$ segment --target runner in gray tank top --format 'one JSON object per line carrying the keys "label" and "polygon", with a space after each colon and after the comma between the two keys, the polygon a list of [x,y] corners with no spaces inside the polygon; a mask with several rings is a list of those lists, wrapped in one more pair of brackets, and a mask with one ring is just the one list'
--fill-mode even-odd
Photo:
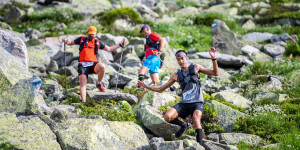
{"label": "runner in gray tank top", "polygon": [[191,64],[187,63],[188,58],[186,52],[183,50],[178,50],[175,55],[177,60],[177,62],[180,68],[177,72],[173,74],[167,83],[163,85],[158,87],[152,86],[148,86],[142,81],[138,81],[138,86],[157,92],[162,92],[168,88],[176,82],[178,82],[182,91],[182,99],[175,105],[169,110],[168,110],[164,116],[165,121],[174,124],[181,126],[181,129],[174,134],[178,138],[184,134],[191,126],[190,124],[182,121],[177,118],[180,117],[184,119],[188,116],[192,114],[193,125],[196,130],[196,139],[198,143],[202,145],[202,137],[203,137],[202,133],[201,118],[203,110],[203,97],[201,89],[201,84],[199,80],[199,73],[210,75],[219,76],[219,71],[216,59],[216,49],[212,47],[209,51],[212,60],[213,66],[213,70],[204,67],[198,64]]}

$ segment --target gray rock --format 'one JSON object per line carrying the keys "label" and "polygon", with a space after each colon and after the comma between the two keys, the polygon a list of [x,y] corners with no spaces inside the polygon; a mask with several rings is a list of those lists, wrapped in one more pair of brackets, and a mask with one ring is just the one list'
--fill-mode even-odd
{"label": "gray rock", "polygon": [[28,68],[29,64],[29,59],[26,46],[22,39],[18,37],[18,35],[13,32],[0,29],[0,47],[4,48],[6,51],[14,56],[18,57],[25,65],[25,68]]}
{"label": "gray rock", "polygon": [[218,64],[221,66],[233,68],[240,68],[244,65],[249,65],[249,62],[251,65],[251,61],[244,58],[242,58],[226,54],[219,54],[218,59]]}
{"label": "gray rock", "polygon": [[[66,65],[66,66],[70,65],[71,63],[74,59],[78,59],[78,57],[75,57],[73,53],[73,52],[66,51],[64,54],[64,51],[59,51],[51,58],[56,61],[59,68],[60,68]],[[66,61],[66,64],[65,63]]]}
{"label": "gray rock", "polygon": [[50,72],[54,72],[58,70],[58,67],[57,62],[51,59],[51,60],[48,66],[47,67],[47,71]]}
{"label": "gray rock", "polygon": [[235,144],[239,143],[243,141],[248,144],[251,145],[259,145],[261,143],[262,139],[262,138],[256,135],[251,134],[239,133],[221,133],[220,136],[220,143],[227,144]]}
{"label": "gray rock", "polygon": [[72,118],[60,123],[56,126],[55,131],[58,140],[61,145],[62,149],[135,149],[139,147],[145,146],[149,144],[147,137],[142,128],[136,124],[132,122],[109,121],[102,119],[92,119],[76,118]]}
{"label": "gray rock", "polygon": [[245,116],[247,115],[234,109],[230,107],[213,100],[207,100],[206,105],[209,107],[211,107],[217,111],[217,117],[218,121],[220,124],[225,130],[227,132],[231,130],[236,122],[238,118],[238,117]]}
{"label": "gray rock", "polygon": [[25,14],[25,12],[19,8],[17,7],[10,7],[9,11],[6,15],[6,22],[13,23],[19,23],[22,21],[20,20]]}
{"label": "gray rock", "polygon": [[158,110],[148,105],[144,105],[139,108],[138,111],[139,120],[143,123],[144,126],[157,136],[159,137],[163,137],[166,140],[170,140],[172,139],[171,135],[177,131],[179,130],[179,126],[168,123],[164,120],[161,114],[159,114]]}
{"label": "gray rock", "polygon": [[41,32],[35,29],[33,29],[29,27],[27,27],[24,33],[25,33],[25,36],[30,39],[39,39],[40,36],[41,38]]}
{"label": "gray rock", "polygon": [[146,6],[144,5],[138,5],[140,6],[136,6],[137,11],[143,16],[148,15],[151,17],[153,17],[151,20],[154,18],[158,18],[160,16],[158,14],[154,12]]}
{"label": "gray rock", "polygon": [[249,33],[243,36],[243,38],[244,38],[250,41],[255,42],[261,42],[265,41],[270,40],[273,35],[273,34],[268,33],[266,32],[262,33],[258,32],[251,32],[253,33]]}
{"label": "gray rock", "polygon": [[56,71],[54,72],[61,75],[65,75],[65,72],[67,76],[78,76],[78,73],[76,69],[75,70],[73,66],[66,66],[68,67],[63,67]]}
{"label": "gray rock", "polygon": [[50,58],[49,47],[42,45],[38,45],[40,46],[34,46],[28,47],[29,64],[29,67],[34,68],[45,67],[49,65],[50,63]]}
{"label": "gray rock", "polygon": [[212,96],[217,97],[220,99],[225,99],[225,100],[230,102],[234,105],[244,108],[249,108],[252,103],[251,101],[238,94],[228,91],[224,91],[220,92],[212,94]]}
{"label": "gray rock", "polygon": [[228,145],[227,145],[216,142],[211,141],[209,140],[205,140],[204,138],[203,143],[203,145],[206,150],[237,150],[239,149],[234,146]]}
{"label": "gray rock", "polygon": [[62,89],[62,87],[56,80],[52,79],[44,79],[43,84],[42,82],[41,90],[44,90],[46,95],[54,94],[61,93]]}
{"label": "gray rock", "polygon": [[256,48],[249,45],[247,45],[243,47],[242,46],[241,51],[246,54],[248,55],[246,56],[250,56],[254,53],[259,53],[260,51],[260,50]]}
{"label": "gray rock", "polygon": [[115,87],[117,83],[117,86],[121,88],[122,87],[123,87],[132,80],[132,78],[123,74],[118,73],[114,73],[114,74],[110,76],[110,82],[109,80],[110,87]]}
{"label": "gray rock", "polygon": [[214,141],[215,142],[219,143],[219,135],[216,133],[209,133],[211,134],[207,135],[207,139],[210,140]]}
{"label": "gray rock", "polygon": [[219,20],[215,19],[211,26],[212,27],[213,43],[213,47],[217,48],[217,50],[222,50],[227,54],[239,54],[242,47],[248,44],[248,45],[252,45],[256,47],[258,47],[258,45],[252,42],[246,40],[240,37],[238,37],[232,32],[230,30],[227,26],[224,21]]}
{"label": "gray rock", "polygon": [[104,101],[110,99],[108,100],[120,101],[124,100],[131,104],[136,104],[138,102],[138,98],[133,95],[126,93],[117,93],[110,91],[112,92],[101,92],[87,91],[87,95],[88,97],[97,101]]}
{"label": "gray rock", "polygon": [[255,24],[252,20],[248,20],[247,22],[243,24],[242,28],[245,29],[253,29],[257,26]]}
{"label": "gray rock", "polygon": [[159,93],[151,91],[147,91],[149,92],[145,93],[139,103],[139,105],[143,105],[147,104],[157,109],[162,106],[168,104],[168,103],[176,101],[176,96],[174,95],[172,95],[168,93]]}
{"label": "gray rock", "polygon": [[272,57],[264,53],[260,52],[258,53],[256,53],[252,54],[251,59],[251,60],[255,61],[266,62],[271,61],[274,59]]}
{"label": "gray rock", "polygon": [[61,149],[60,145],[57,141],[56,135],[52,132],[48,125],[36,116],[22,116],[16,117],[16,115],[11,113],[7,113],[1,112],[0,114],[0,118],[1,122],[0,131],[2,132],[2,136],[4,136],[6,141],[16,146],[15,148],[20,149],[52,149],[59,150]]}
{"label": "gray rock", "polygon": [[272,57],[279,56],[277,55],[281,55],[285,52],[285,48],[281,46],[272,44],[267,44],[265,45],[264,46],[264,52]]}

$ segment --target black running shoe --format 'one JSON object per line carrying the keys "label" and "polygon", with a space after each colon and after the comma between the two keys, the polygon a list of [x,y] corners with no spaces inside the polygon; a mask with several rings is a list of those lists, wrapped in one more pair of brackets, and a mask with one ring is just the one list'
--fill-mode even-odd
{"label": "black running shoe", "polygon": [[180,127],[182,128],[175,133],[175,137],[178,138],[182,136],[190,127],[191,129],[191,125],[192,124],[188,123],[187,122],[186,127]]}

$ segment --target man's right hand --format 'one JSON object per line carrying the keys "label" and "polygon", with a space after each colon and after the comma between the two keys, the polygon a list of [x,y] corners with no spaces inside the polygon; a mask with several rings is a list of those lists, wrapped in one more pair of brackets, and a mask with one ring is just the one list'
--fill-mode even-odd
{"label": "man's right hand", "polygon": [[146,85],[145,84],[143,81],[139,81],[139,79],[137,85],[140,87],[145,88]]}
{"label": "man's right hand", "polygon": [[62,38],[62,42],[63,42],[68,45],[68,39],[66,38]]}

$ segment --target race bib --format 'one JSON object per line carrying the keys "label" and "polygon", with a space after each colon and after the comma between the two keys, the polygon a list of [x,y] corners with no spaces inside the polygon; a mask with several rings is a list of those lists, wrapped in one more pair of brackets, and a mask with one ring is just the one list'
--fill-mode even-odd
{"label": "race bib", "polygon": [[88,67],[93,66],[93,62],[81,62],[83,67]]}

